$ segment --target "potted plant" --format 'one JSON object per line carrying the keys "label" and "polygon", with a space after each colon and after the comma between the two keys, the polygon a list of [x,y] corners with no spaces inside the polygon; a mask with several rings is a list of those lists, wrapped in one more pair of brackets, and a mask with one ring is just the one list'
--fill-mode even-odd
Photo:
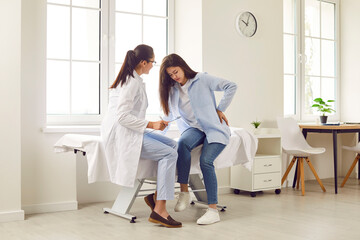
{"label": "potted plant", "polygon": [[250,123],[255,127],[256,130],[260,125],[261,123],[262,122],[257,120]]}
{"label": "potted plant", "polygon": [[325,102],[322,98],[315,98],[314,101],[316,103],[311,106],[317,108],[317,111],[321,113],[323,115],[320,115],[320,121],[323,125],[324,124],[327,122],[327,118],[327,117],[329,117],[324,114],[329,113],[335,112],[335,110],[331,108],[331,105],[327,103],[335,102],[335,100],[329,100]]}

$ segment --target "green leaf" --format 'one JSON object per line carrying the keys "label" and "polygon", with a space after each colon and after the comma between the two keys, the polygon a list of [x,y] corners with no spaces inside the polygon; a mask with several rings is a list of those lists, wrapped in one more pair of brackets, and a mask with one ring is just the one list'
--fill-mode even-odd
{"label": "green leaf", "polygon": [[316,107],[318,112],[322,112],[325,117],[325,113],[328,113],[335,112],[335,110],[331,108],[333,106],[330,104],[326,104],[328,103],[335,102],[335,100],[327,100],[326,102],[321,98],[315,98],[313,101],[316,103],[311,106],[312,107]]}
{"label": "green leaf", "polygon": [[260,126],[261,122],[262,121],[254,121],[250,123],[256,128],[258,128]]}

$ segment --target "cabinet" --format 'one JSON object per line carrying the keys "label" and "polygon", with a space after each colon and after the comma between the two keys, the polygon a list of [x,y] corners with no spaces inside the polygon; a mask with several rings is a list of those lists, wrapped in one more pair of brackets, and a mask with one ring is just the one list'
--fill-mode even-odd
{"label": "cabinet", "polygon": [[281,139],[279,130],[275,128],[261,128],[254,131],[254,135],[258,138],[258,147],[251,171],[245,168],[241,165],[231,167],[231,186],[234,190],[234,193],[238,194],[241,190],[248,191],[252,197],[255,197],[257,192],[275,189],[276,194],[281,194]]}

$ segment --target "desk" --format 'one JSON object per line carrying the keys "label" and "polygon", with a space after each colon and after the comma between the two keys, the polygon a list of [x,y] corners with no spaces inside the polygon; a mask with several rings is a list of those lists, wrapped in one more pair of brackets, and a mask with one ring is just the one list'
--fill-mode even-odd
{"label": "desk", "polygon": [[[358,133],[358,137],[360,142],[360,124],[355,124],[333,125],[313,125],[301,124],[300,127],[302,130],[303,134],[305,138],[307,137],[307,133],[311,132],[320,133],[332,133],[333,137],[333,142],[334,172],[335,190],[335,194],[337,194],[337,134],[340,133]],[[358,164],[359,168],[359,174],[360,172],[360,164]]]}

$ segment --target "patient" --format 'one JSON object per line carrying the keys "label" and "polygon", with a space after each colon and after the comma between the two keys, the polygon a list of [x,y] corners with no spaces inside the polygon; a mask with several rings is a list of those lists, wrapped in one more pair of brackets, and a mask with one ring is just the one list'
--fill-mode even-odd
{"label": "patient", "polygon": [[110,167],[109,171],[113,182],[126,187],[133,187],[136,179],[137,170],[140,158],[144,158],[158,162],[157,179],[157,197],[155,198],[154,194],[148,195],[144,201],[153,209],[148,221],[160,224],[170,228],[182,227],[182,223],[174,220],[169,214],[166,209],[166,200],[170,200],[174,198],[174,193],[175,173],[177,157],[177,146],[176,142],[162,135],[147,131],[146,128],[158,130],[163,130],[169,123],[163,120],[153,122],[145,120],[145,115],[148,104],[145,86],[141,77],[142,74],[148,74],[156,62],[153,50],[150,46],[144,45],[139,45],[133,50],[128,51],[118,75],[114,82],[110,87],[108,112],[103,120],[101,130],[101,135],[104,143],[106,159]]}
{"label": "patient", "polygon": [[[192,70],[184,60],[179,56],[175,54],[170,54],[163,59],[160,70],[160,81],[159,85],[160,97],[162,108],[168,119],[173,119],[180,116],[181,117],[177,122],[179,129],[182,134],[178,142],[178,159],[177,164],[178,176],[178,180],[181,190],[178,201],[175,207],[176,212],[185,210],[191,201],[188,189],[188,184],[191,161],[191,151],[198,146],[203,144],[202,151],[200,158],[200,165],[204,180],[209,208],[203,216],[197,220],[197,224],[211,224],[220,221],[219,213],[216,206],[218,202],[217,193],[217,180],[213,163],[218,156],[229,142],[230,132],[227,119],[223,113],[230,104],[237,88],[236,84],[204,73],[198,73]],[[216,107],[214,92],[215,91],[224,91],[224,96]]]}

